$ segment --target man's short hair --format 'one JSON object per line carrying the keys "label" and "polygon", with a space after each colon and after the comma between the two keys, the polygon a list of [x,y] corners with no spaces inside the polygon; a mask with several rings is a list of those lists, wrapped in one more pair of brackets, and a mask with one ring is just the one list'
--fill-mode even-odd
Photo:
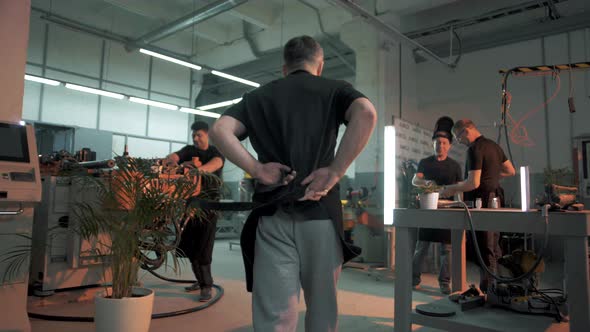
{"label": "man's short hair", "polygon": [[195,121],[191,126],[191,130],[194,131],[203,130],[204,132],[208,132],[209,126],[206,122],[200,121]]}
{"label": "man's short hair", "polygon": [[289,40],[284,47],[283,52],[284,63],[286,67],[292,69],[301,67],[303,64],[307,63],[312,64],[316,62],[317,57],[323,55],[323,51],[319,43],[311,37],[305,35],[303,36],[295,37]]}
{"label": "man's short hair", "polygon": [[465,128],[476,128],[475,124],[470,120],[468,119],[462,119],[455,122],[455,124],[453,126],[453,132],[458,132],[464,129]]}

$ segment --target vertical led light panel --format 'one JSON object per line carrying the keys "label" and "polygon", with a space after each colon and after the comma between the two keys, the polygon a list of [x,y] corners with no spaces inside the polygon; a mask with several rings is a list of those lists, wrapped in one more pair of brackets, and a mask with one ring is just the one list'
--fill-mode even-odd
{"label": "vertical led light panel", "polygon": [[384,225],[393,225],[393,211],[395,207],[396,195],[396,147],[395,126],[385,126],[384,131],[384,205]]}
{"label": "vertical led light panel", "polygon": [[530,187],[529,170],[529,166],[520,166],[520,173],[521,207],[521,211],[528,211],[530,207]]}

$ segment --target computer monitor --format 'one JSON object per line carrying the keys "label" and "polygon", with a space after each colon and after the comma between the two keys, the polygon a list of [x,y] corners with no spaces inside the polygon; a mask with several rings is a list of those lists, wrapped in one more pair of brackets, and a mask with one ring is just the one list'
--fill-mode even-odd
{"label": "computer monitor", "polygon": [[20,125],[5,123],[0,123],[0,146],[0,161],[28,163],[30,162],[30,160],[26,128],[27,127]]}

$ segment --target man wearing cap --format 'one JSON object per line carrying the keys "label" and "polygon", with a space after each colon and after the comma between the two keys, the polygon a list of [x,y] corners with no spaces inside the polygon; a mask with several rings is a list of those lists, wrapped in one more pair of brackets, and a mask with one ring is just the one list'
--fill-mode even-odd
{"label": "man wearing cap", "polygon": [[[426,187],[434,185],[447,185],[454,184],[462,180],[461,168],[457,162],[447,155],[452,145],[452,137],[451,130],[453,126],[453,120],[448,117],[441,117],[436,124],[432,138],[434,151],[434,155],[423,159],[419,163],[417,173],[413,176],[412,185],[419,187]],[[413,260],[413,284],[414,288],[418,288],[421,281],[421,268],[428,251],[431,242],[440,242],[440,257],[441,265],[438,279],[440,289],[443,294],[450,294],[450,273],[451,255],[450,230],[426,229],[420,229]]]}
{"label": "man wearing cap", "polygon": [[[489,200],[493,197],[499,198],[500,207],[504,205],[504,192],[499,182],[503,177],[515,176],[515,169],[504,153],[501,147],[493,141],[484,137],[471,120],[465,119],[456,122],[452,128],[453,136],[462,144],[468,146],[466,165],[467,180],[454,185],[446,186],[440,194],[451,195],[463,191],[465,201],[474,201],[478,198],[482,198],[482,206],[487,209]],[[493,272],[497,272],[497,261],[501,254],[499,243],[499,232],[476,231],[478,245],[485,265]],[[490,275],[481,266],[480,271],[480,291],[487,293],[490,279]]]}

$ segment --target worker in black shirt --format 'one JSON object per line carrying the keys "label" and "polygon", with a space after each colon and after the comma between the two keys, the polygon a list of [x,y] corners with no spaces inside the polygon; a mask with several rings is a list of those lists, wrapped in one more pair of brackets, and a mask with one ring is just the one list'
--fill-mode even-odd
{"label": "worker in black shirt", "polygon": [[[343,262],[358,254],[343,239],[342,212],[338,183],[351,163],[366,145],[376,123],[376,111],[369,100],[347,83],[320,77],[323,67],[323,50],[312,37],[302,36],[289,40],[284,48],[283,78],[271,82],[246,94],[240,102],[228,109],[212,128],[211,137],[226,157],[255,178],[257,183],[253,201],[266,205],[252,211],[242,231],[242,251],[245,264],[248,290],[252,291],[253,324],[256,331],[295,331],[298,319],[297,305],[301,287],[306,301],[305,331],[337,331],[337,282]],[[248,136],[259,159],[254,158],[238,141]],[[348,125],[335,155],[337,133],[341,124]]]}
{"label": "worker in black shirt", "polygon": [[[190,291],[200,290],[200,296],[199,300],[204,302],[211,299],[211,290],[213,283],[211,272],[212,255],[215,237],[217,221],[217,214],[213,211],[203,210],[204,218],[200,219],[194,218],[188,222],[183,230],[179,248],[191,260],[191,266],[197,281],[185,290]],[[180,150],[167,156],[167,165],[174,165],[181,164],[189,168],[196,167],[201,171],[212,173],[221,178],[225,158],[214,146],[210,145],[208,133],[209,127],[207,123],[200,121],[195,121],[191,127],[194,145],[187,145]],[[208,190],[203,183],[201,190]]]}
{"label": "worker in black shirt", "polygon": [[[428,187],[434,185],[447,185],[454,184],[462,180],[461,168],[457,162],[447,155],[452,145],[452,137],[451,130],[453,126],[453,120],[448,117],[442,117],[437,121],[434,132],[432,137],[434,150],[434,155],[423,159],[419,162],[417,171],[412,180],[413,185],[419,187]],[[413,259],[413,287],[418,288],[421,281],[421,268],[428,252],[431,242],[440,242],[440,258],[441,262],[438,280],[440,289],[443,294],[449,294],[451,290],[450,285],[451,247],[449,230],[429,229],[423,228],[419,230],[418,239]]]}
{"label": "worker in black shirt", "polygon": [[[482,207],[487,208],[491,197],[495,197],[499,199],[500,206],[504,206],[504,192],[500,185],[500,178],[515,176],[515,170],[511,162],[505,155],[501,147],[493,141],[484,137],[479,131],[471,120],[465,119],[456,122],[453,127],[453,134],[458,141],[468,147],[466,165],[467,179],[459,184],[446,186],[441,194],[447,196],[460,192],[464,192],[464,201],[474,201],[479,197],[482,201]],[[499,232],[493,232],[477,231],[476,235],[482,257],[486,266],[493,272],[497,273],[497,260],[501,255],[499,244]],[[489,275],[480,267],[480,288],[481,292],[487,292],[491,280]]]}

